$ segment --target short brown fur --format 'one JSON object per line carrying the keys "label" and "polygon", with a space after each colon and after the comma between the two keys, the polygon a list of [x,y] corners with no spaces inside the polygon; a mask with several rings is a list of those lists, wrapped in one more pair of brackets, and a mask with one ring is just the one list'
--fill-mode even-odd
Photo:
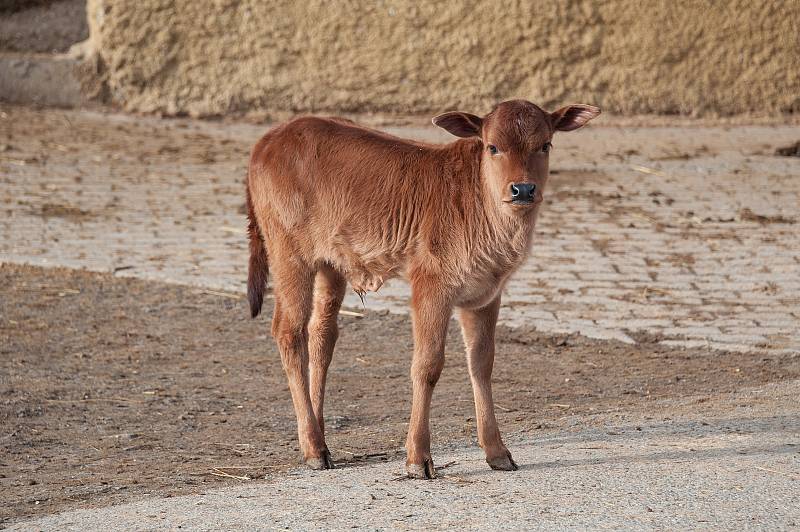
{"label": "short brown fur", "polygon": [[[596,107],[575,104],[549,114],[528,101],[516,100],[499,104],[485,118],[457,111],[434,117],[434,123],[462,138],[447,145],[434,145],[402,139],[337,118],[300,117],[268,131],[252,150],[247,185],[250,246],[248,293],[253,317],[261,310],[269,264],[273,275],[275,307],[272,329],[287,374],[298,423],[299,440],[306,464],[316,469],[333,467],[324,436],[323,406],[326,375],[338,334],[336,319],[348,282],[356,292],[377,291],[389,278],[404,277],[410,284],[415,349],[411,369],[413,400],[407,442],[407,471],[410,476],[429,479],[436,475],[430,453],[429,417],[432,392],[442,370],[447,326],[454,308],[458,310],[466,347],[475,400],[480,444],[492,469],[512,470],[518,468],[501,439],[494,413],[491,388],[495,328],[503,285],[529,254],[532,235],[548,176],[548,148],[554,132],[576,129],[600,113]],[[536,187],[524,202],[513,195],[518,186]]]}

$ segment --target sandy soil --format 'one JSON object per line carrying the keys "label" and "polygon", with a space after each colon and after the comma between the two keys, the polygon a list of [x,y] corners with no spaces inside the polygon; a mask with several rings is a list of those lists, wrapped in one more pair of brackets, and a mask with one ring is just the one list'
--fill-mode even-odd
{"label": "sandy soil", "polygon": [[[276,349],[266,334],[269,315],[250,321],[244,299],[239,295],[76,271],[5,265],[0,268],[0,419],[4,428],[0,441],[0,518],[5,520],[81,507],[93,507],[137,500],[153,494],[167,496],[200,492],[211,487],[240,482],[226,475],[258,478],[299,465],[292,407]],[[570,336],[550,336],[519,330],[500,329],[494,391],[502,430],[511,437],[557,427],[584,414],[589,427],[598,413],[633,412],[669,420],[669,410],[651,410],[660,400],[692,397],[699,401],[750,386],[800,377],[800,357],[789,355],[762,356],[714,351],[673,349],[642,337],[637,346]],[[409,403],[410,324],[407,317],[373,313],[364,318],[341,315],[342,333],[329,379],[327,416],[330,445],[338,465],[385,460],[401,455]],[[450,330],[445,371],[435,394],[433,416],[435,447],[475,442],[475,427],[471,393],[456,326]]]}

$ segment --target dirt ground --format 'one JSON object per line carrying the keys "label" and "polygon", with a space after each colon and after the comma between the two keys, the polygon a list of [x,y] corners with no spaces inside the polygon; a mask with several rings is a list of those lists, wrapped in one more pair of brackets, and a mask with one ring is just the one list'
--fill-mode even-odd
{"label": "dirt ground", "polygon": [[[235,294],[71,270],[5,265],[0,267],[0,457],[0,521],[82,507],[95,507],[136,500],[149,495],[174,496],[242,482],[300,465],[291,402],[276,348],[267,336],[269,315],[250,321],[244,298]],[[504,434],[535,438],[538,430],[562,426],[566,414],[638,413],[646,419],[670,419],[670,411],[651,409],[658,399],[691,397],[701,402],[722,393],[800,377],[800,358],[795,355],[759,355],[670,348],[642,336],[637,346],[573,336],[548,336],[523,330],[500,329],[494,382],[499,421]],[[410,323],[408,317],[367,311],[364,317],[341,315],[342,333],[329,377],[327,411],[328,442],[338,465],[385,460],[401,455],[409,406]],[[450,328],[446,368],[434,396],[433,422],[435,447],[476,442],[472,397],[456,324]]]}

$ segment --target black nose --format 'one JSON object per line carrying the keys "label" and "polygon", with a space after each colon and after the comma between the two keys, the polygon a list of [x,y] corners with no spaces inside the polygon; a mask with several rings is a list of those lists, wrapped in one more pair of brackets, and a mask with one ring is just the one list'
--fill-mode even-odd
{"label": "black nose", "polygon": [[510,185],[512,201],[529,202],[533,201],[536,187],[536,184],[524,183],[515,183]]}

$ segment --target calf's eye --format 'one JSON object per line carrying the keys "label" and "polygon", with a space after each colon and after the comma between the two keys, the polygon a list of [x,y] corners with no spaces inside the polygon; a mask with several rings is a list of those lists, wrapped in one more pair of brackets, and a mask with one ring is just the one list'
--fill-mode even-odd
{"label": "calf's eye", "polygon": [[491,155],[496,155],[498,152],[497,146],[489,144],[487,148]]}
{"label": "calf's eye", "polygon": [[542,147],[542,152],[547,153],[549,152],[552,147],[552,145],[550,142],[546,142]]}

